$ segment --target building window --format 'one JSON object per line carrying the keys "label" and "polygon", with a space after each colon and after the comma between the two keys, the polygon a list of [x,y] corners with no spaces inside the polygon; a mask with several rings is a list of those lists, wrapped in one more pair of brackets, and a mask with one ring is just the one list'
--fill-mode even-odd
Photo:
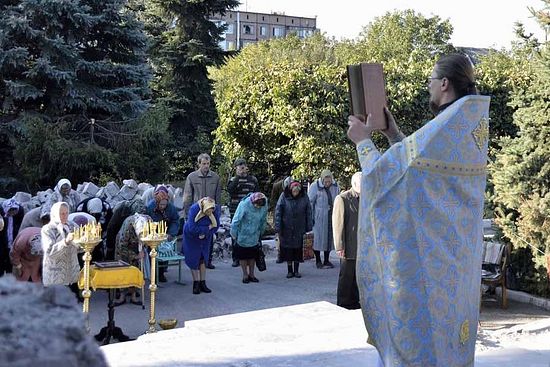
{"label": "building window", "polygon": [[267,27],[265,26],[260,26],[260,35],[263,36],[267,36]]}
{"label": "building window", "polygon": [[279,22],[279,18],[277,16],[276,21],[277,22]]}
{"label": "building window", "polygon": [[293,20],[292,18],[291,23],[294,24],[294,19]]}
{"label": "building window", "polygon": [[246,17],[247,21],[249,19],[249,15],[247,15]]}
{"label": "building window", "polygon": [[262,21],[265,21],[265,16],[262,16]]}
{"label": "building window", "polygon": [[228,51],[232,51],[235,50],[235,42],[233,41],[227,41],[227,49]]}
{"label": "building window", "polygon": [[234,34],[234,23],[229,23],[228,25],[227,23],[227,28],[225,32],[227,34]]}
{"label": "building window", "polygon": [[279,27],[273,27],[273,31],[272,33],[274,37],[282,37],[284,36],[284,32],[283,28]]}
{"label": "building window", "polygon": [[249,25],[243,25],[243,33],[247,35],[249,35],[253,34],[253,28]]}

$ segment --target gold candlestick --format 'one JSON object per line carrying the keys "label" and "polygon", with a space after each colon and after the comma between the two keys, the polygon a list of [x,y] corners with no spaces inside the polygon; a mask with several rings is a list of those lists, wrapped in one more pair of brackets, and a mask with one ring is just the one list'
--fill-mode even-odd
{"label": "gold candlestick", "polygon": [[85,314],[86,326],[86,330],[89,334],[90,331],[89,320],[89,300],[91,296],[90,285],[90,263],[92,258],[91,253],[96,246],[101,242],[101,238],[94,235],[90,231],[86,232],[82,237],[80,232],[78,228],[73,234],[75,236],[73,241],[80,245],[80,246],[84,251],[83,259],[84,261],[84,288],[82,292],[82,295],[84,299],[83,304],[83,313]]}
{"label": "gold candlestick", "polygon": [[[140,238],[142,242],[151,249],[150,254],[151,260],[150,283],[149,287],[150,293],[150,310],[149,327],[146,333],[154,333],[157,331],[155,327],[156,322],[155,315],[155,296],[157,288],[156,281],[156,266],[157,248],[159,244],[167,239],[167,236],[165,234],[157,232],[158,227],[156,223],[151,223],[150,230],[143,233],[144,237]],[[147,233],[147,236],[144,234]]]}

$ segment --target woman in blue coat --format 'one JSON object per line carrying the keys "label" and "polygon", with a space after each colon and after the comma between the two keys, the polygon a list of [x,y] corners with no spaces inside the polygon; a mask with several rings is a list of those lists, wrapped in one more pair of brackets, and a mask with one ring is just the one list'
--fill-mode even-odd
{"label": "woman in blue coat", "polygon": [[205,262],[209,257],[209,252],[213,237],[219,227],[220,208],[216,204],[213,199],[207,197],[201,199],[190,207],[189,212],[188,219],[184,226],[183,249],[186,264],[191,270],[193,281],[193,294],[206,293],[212,292],[206,285],[205,280],[205,275],[206,269]]}
{"label": "woman in blue coat", "polygon": [[231,224],[231,235],[236,243],[233,250],[235,253],[235,258],[239,260],[243,274],[242,283],[254,282],[260,282],[254,275],[254,270],[256,259],[258,252],[258,242],[265,229],[267,218],[267,198],[262,192],[256,192],[247,195],[239,203]]}

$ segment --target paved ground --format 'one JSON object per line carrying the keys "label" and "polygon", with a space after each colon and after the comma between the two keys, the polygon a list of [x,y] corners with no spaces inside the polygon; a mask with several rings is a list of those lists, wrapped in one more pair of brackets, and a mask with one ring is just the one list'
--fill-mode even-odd
{"label": "paved ground", "polygon": [[[169,283],[162,283],[157,294],[157,320],[168,318],[178,318],[180,328],[187,322],[189,331],[181,330],[173,335],[174,340],[187,340],[196,336],[196,332],[213,320],[222,320],[227,325],[234,325],[244,312],[259,311],[258,318],[266,317],[272,319],[263,323],[282,321],[288,306],[296,306],[302,315],[310,306],[304,304],[318,304],[323,301],[335,304],[338,270],[338,259],[331,259],[336,266],[334,269],[317,269],[313,260],[307,261],[301,266],[302,279],[286,279],[286,264],[276,264],[272,255],[267,262],[268,268],[266,272],[256,274],[261,283],[242,284],[240,268],[232,268],[229,261],[215,260],[216,269],[207,272],[207,283],[214,293],[196,295],[192,294],[189,270],[184,271],[185,286],[174,283],[177,278],[177,268],[171,268],[167,275]],[[475,359],[485,366],[496,366],[501,358],[510,358],[502,355],[502,348],[514,352],[516,356],[526,355],[537,356],[531,348],[531,342],[523,344],[514,339],[518,335],[513,326],[532,323],[538,320],[545,322],[550,320],[550,312],[530,305],[510,301],[508,310],[502,310],[495,301],[483,301],[480,319],[482,328],[478,338],[478,355]],[[148,310],[129,303],[115,308],[116,323],[133,339],[142,335],[148,326]],[[90,316],[91,331],[95,333],[106,324],[107,316],[106,305],[107,301],[106,292],[95,292],[92,297]],[[248,365],[245,358],[234,364],[218,364],[230,366],[251,366],[292,365],[297,360],[287,360],[274,364],[258,357],[257,362]],[[372,350],[365,344],[361,350],[348,351],[349,362],[373,357]],[[348,321],[360,336],[356,341],[363,338],[363,327],[359,312],[353,311],[354,319]],[[113,347],[104,348],[114,365],[125,365],[115,356],[122,349]],[[532,343],[547,344],[538,340],[550,340],[550,333],[536,335]],[[326,350],[326,360],[322,363],[327,366],[337,366],[330,355],[330,350]],[[218,344],[224,344],[217,337],[212,348],[221,349],[232,347],[231,343],[223,348]],[[550,360],[546,346],[537,360]],[[322,361],[312,357],[312,367]],[[164,335],[169,335],[164,332],[155,335],[155,340]],[[284,330],[278,330],[278,338],[285,335]],[[329,320],[325,328],[330,328],[334,320]],[[230,337],[231,333],[226,335],[221,330],[219,336]],[[343,315],[337,312],[332,307],[333,315]],[[314,322],[323,323],[321,316]],[[306,349],[298,355],[310,353]],[[523,366],[539,366],[539,364],[527,364]],[[226,316],[218,319],[209,319],[217,316]],[[245,336],[236,332],[234,337]],[[285,347],[284,340],[280,346]],[[242,351],[238,354],[244,358]],[[215,333],[209,336],[214,339]],[[517,345],[519,349],[512,349]],[[311,306],[312,313],[315,308]]]}

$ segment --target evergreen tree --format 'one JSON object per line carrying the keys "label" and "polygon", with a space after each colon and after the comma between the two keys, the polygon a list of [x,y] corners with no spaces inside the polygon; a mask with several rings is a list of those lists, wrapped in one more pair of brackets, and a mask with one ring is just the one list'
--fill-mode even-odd
{"label": "evergreen tree", "polygon": [[[109,149],[116,149],[120,139],[128,134],[127,121],[137,117],[148,108],[150,70],[146,63],[146,37],[134,14],[125,7],[126,0],[13,0],[1,2],[0,10],[0,101],[2,108],[0,124],[3,131],[15,128],[24,141],[21,148],[23,169],[34,179],[47,184],[70,171],[74,180],[88,179],[91,167],[108,171],[115,170],[115,154]],[[60,153],[74,155],[72,163],[79,166],[59,167]],[[57,135],[55,142],[43,140],[44,133]],[[39,152],[24,148],[31,145]]]}
{"label": "evergreen tree", "polygon": [[[494,197],[498,222],[516,249],[527,248],[532,256],[532,268],[521,265],[524,285],[527,289],[542,294],[548,294],[548,280],[547,275],[550,265],[550,114],[550,43],[545,43],[538,49],[532,50],[531,61],[532,75],[536,75],[536,80],[525,88],[517,90],[511,105],[517,109],[514,115],[514,123],[519,131],[516,137],[504,137],[500,143],[502,148],[491,168],[492,182],[494,186]],[[544,0],[545,9],[534,13],[545,28],[550,27],[550,0]]]}
{"label": "evergreen tree", "polygon": [[238,0],[199,0],[191,1],[169,0],[152,0],[145,6],[147,30],[154,40],[150,51],[155,75],[153,86],[155,98],[174,109],[175,113],[171,121],[170,128],[174,135],[176,145],[172,153],[175,164],[175,175],[193,170],[197,154],[210,151],[212,143],[211,132],[217,127],[217,115],[213,98],[211,93],[212,87],[207,70],[207,66],[220,65],[226,53],[217,45],[221,41],[224,29],[211,22],[210,18],[215,14],[224,14],[239,4]]}

